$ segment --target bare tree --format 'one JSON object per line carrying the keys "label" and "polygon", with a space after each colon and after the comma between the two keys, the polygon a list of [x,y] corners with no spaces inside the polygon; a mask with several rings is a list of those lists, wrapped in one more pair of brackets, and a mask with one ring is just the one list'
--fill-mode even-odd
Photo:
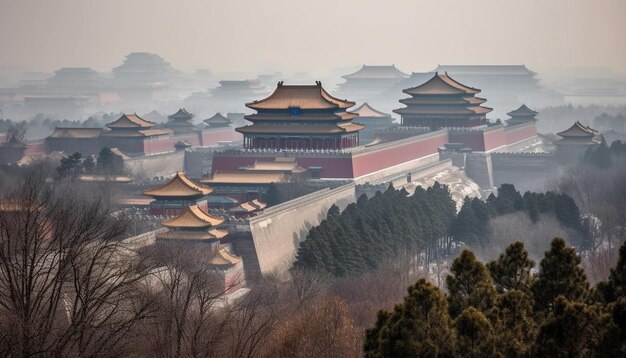
{"label": "bare tree", "polygon": [[0,353],[4,356],[118,356],[127,351],[135,325],[149,314],[151,303],[139,297],[138,285],[142,276],[137,259],[121,242],[126,225],[109,214],[109,204],[103,199],[95,195],[88,197],[75,187],[48,187],[41,176],[28,175],[16,189],[3,195],[0,204]]}

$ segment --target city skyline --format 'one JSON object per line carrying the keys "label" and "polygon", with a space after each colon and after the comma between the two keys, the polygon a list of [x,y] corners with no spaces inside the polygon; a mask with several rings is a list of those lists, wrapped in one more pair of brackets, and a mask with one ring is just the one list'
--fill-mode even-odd
{"label": "city skyline", "polygon": [[449,0],[434,2],[400,0],[384,2],[374,1],[310,2],[271,0],[262,4],[247,1],[211,2],[193,0],[184,2],[138,0],[131,2],[115,1],[99,2],[67,0],[48,2],[1,0],[0,18],[0,67],[18,67],[22,69],[48,72],[63,67],[91,67],[104,73],[121,64],[124,56],[131,52],[153,52],[184,71],[206,68],[219,72],[253,73],[276,70],[322,73],[363,64],[393,64],[406,71],[430,71],[438,64],[523,64],[538,70],[575,68],[607,68],[626,74],[626,24],[618,18],[626,11],[626,3],[619,0],[609,0],[598,3],[582,0],[529,1],[517,2],[490,0],[469,3]]}

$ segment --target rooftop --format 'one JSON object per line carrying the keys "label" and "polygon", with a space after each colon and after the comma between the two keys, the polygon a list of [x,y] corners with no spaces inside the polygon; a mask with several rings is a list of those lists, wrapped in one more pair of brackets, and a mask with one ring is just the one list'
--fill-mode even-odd
{"label": "rooftop", "polygon": [[345,79],[397,79],[408,78],[409,75],[399,70],[393,65],[373,66],[363,65],[359,70],[351,74],[341,76]]}
{"label": "rooftop", "polygon": [[228,118],[224,116],[219,112],[209,118],[204,120],[205,123],[210,124],[222,123],[226,124],[230,124],[232,121]]}
{"label": "rooftop", "polygon": [[287,180],[286,176],[281,172],[263,173],[258,173],[246,171],[218,171],[210,178],[201,179],[201,183],[212,184],[258,184],[262,185],[266,184],[286,182]]}
{"label": "rooftop", "polygon": [[212,189],[201,185],[197,184],[187,177],[184,172],[179,172],[167,183],[161,186],[144,191],[145,195],[156,197],[191,197],[207,195],[213,191]]}
{"label": "rooftop", "polygon": [[227,252],[227,250],[222,248],[209,259],[209,264],[219,266],[228,266],[235,265],[241,262],[242,259]]}
{"label": "rooftop", "polygon": [[571,127],[564,131],[563,131],[556,134],[562,137],[592,137],[596,135],[597,131],[587,126],[585,126],[578,121],[576,121]]}
{"label": "rooftop", "polygon": [[194,115],[190,113],[183,108],[182,108],[177,111],[177,112],[167,117],[171,120],[191,120],[194,116]]}
{"label": "rooftop", "polygon": [[339,99],[332,96],[323,88],[321,82],[317,81],[315,85],[284,85],[282,81],[279,82],[275,91],[267,98],[246,104],[247,107],[256,110],[286,110],[291,108],[310,109],[346,109],[354,105],[354,102]]}
{"label": "rooftop", "polygon": [[56,127],[53,132],[48,138],[97,138],[105,131],[101,128],[87,128],[79,127],[81,128],[71,127]]}
{"label": "rooftop", "polygon": [[447,73],[441,73],[437,72],[431,79],[420,85],[402,91],[412,95],[422,95],[420,94],[429,95],[462,94],[475,94],[480,93],[480,90],[475,88],[464,85],[449,77]]}
{"label": "rooftop", "polygon": [[531,109],[524,104],[522,104],[518,109],[511,111],[506,114],[512,117],[519,116],[530,116],[534,117],[535,116],[539,113]]}
{"label": "rooftop", "polygon": [[161,224],[166,227],[171,228],[202,228],[220,225],[224,222],[223,218],[218,216],[214,216],[203,211],[196,205],[191,205],[180,216],[170,219],[162,221]]}
{"label": "rooftop", "polygon": [[360,106],[352,111],[352,112],[358,114],[360,118],[361,117],[368,117],[381,118],[390,117],[390,115],[386,113],[377,110],[372,107],[366,102]]}
{"label": "rooftop", "polygon": [[120,118],[113,122],[106,125],[108,127],[112,129],[117,129],[140,128],[149,128],[153,127],[156,123],[144,120],[135,113],[124,113]]}

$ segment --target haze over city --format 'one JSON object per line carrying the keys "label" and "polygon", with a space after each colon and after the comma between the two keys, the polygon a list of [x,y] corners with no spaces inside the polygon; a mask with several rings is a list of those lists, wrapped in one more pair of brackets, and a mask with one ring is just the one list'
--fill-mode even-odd
{"label": "haze over city", "polygon": [[540,357],[626,357],[626,0],[427,0],[268,0],[262,1],[218,0],[0,0],[0,357],[249,357],[253,358]]}
{"label": "haze over city", "polygon": [[247,1],[162,0],[102,1],[60,0],[56,1],[2,0],[0,6],[0,66],[49,71],[62,67],[92,67],[103,72],[119,65],[121,57],[130,52],[144,51],[158,53],[178,68],[189,70],[207,67],[218,71],[246,73],[271,70],[323,72],[336,67],[393,63],[410,71],[430,71],[438,64],[510,64],[523,63],[539,70],[576,67],[607,67],[622,73],[626,72],[626,23],[622,18],[626,11],[626,3],[621,0],[541,0],[519,1],[484,0],[470,2],[453,0],[433,1],[409,0],[291,1],[287,0]]}

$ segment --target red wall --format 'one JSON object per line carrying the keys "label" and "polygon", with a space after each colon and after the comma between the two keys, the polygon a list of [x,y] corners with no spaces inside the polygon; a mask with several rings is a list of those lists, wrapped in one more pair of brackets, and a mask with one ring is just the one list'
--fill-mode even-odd
{"label": "red wall", "polygon": [[531,122],[531,124],[516,126],[512,128],[505,131],[507,144],[513,144],[523,140],[531,138],[536,136],[537,132],[535,124]]}
{"label": "red wall", "polygon": [[352,163],[354,170],[354,178],[356,178],[403,163],[438,153],[438,148],[448,142],[448,136],[445,132],[436,136],[415,141],[404,144],[375,151],[357,155],[353,158]]}
{"label": "red wall", "polygon": [[37,141],[27,142],[27,147],[25,153],[26,155],[32,154],[43,153],[47,153],[48,149],[46,140],[39,140]]}
{"label": "red wall", "polygon": [[485,151],[489,151],[499,147],[507,145],[506,135],[504,131],[504,128],[500,128],[500,129],[488,131],[484,133]]}

